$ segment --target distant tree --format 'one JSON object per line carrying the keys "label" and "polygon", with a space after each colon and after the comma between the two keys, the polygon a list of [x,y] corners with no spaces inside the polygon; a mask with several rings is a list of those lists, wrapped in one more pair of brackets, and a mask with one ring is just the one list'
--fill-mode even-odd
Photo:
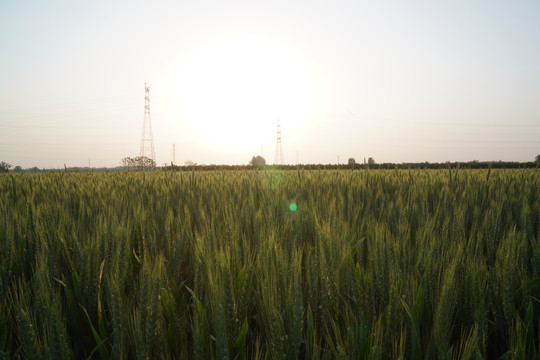
{"label": "distant tree", "polygon": [[134,158],[128,157],[126,157],[121,160],[122,166],[127,167],[131,169],[134,167],[135,163],[135,162]]}
{"label": "distant tree", "polygon": [[535,162],[540,163],[540,154],[536,156],[535,161]]}
{"label": "distant tree", "polygon": [[254,168],[256,168],[261,169],[265,167],[266,163],[265,159],[261,156],[260,155],[255,157],[253,157],[249,164]]}
{"label": "distant tree", "polygon": [[348,161],[348,165],[350,166],[354,166],[356,163],[354,158],[349,158]]}
{"label": "distant tree", "polygon": [[0,164],[0,173],[4,173],[9,172],[9,170],[12,166],[12,165],[6,162],[2,161]]}
{"label": "distant tree", "polygon": [[15,172],[22,172],[22,167],[20,166],[15,166],[13,170]]}
{"label": "distant tree", "polygon": [[153,160],[147,157],[141,156],[139,156],[134,158],[128,157],[122,159],[121,162],[123,166],[127,167],[131,170],[143,170],[153,168],[156,166],[156,162]]}
{"label": "distant tree", "polygon": [[368,160],[368,165],[374,165],[376,164],[375,160],[371,157],[369,157]]}
{"label": "distant tree", "polygon": [[194,166],[198,165],[194,162],[190,160],[186,160],[188,161],[185,161],[184,165],[187,166]]}

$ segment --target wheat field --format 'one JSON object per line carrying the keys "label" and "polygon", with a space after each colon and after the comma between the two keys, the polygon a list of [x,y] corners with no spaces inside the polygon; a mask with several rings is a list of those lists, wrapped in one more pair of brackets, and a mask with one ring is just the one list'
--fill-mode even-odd
{"label": "wheat field", "polygon": [[447,169],[443,170],[268,170],[233,171],[0,174],[0,359],[132,359],[531,359],[540,357],[540,172],[536,169],[492,170]]}

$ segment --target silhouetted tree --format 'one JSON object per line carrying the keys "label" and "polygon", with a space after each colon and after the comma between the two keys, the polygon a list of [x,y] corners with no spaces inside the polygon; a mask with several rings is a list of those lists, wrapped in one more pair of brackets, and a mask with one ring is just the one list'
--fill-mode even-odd
{"label": "silhouetted tree", "polygon": [[375,160],[371,157],[369,157],[368,160],[368,165],[374,165],[376,164]]}
{"label": "silhouetted tree", "polygon": [[2,161],[0,164],[0,172],[3,173],[8,172],[12,165],[6,162]]}
{"label": "silhouetted tree", "polygon": [[536,156],[535,161],[536,163],[540,163],[540,154]]}
{"label": "silhouetted tree", "polygon": [[266,163],[265,159],[261,156],[260,155],[258,156],[254,156],[250,162],[250,165],[254,168],[256,168],[261,169],[265,167]]}
{"label": "silhouetted tree", "polygon": [[356,164],[355,159],[353,158],[349,158],[348,161],[348,165],[353,166]]}
{"label": "silhouetted tree", "polygon": [[153,168],[156,166],[156,162],[153,160],[147,157],[141,156],[140,156],[133,158],[129,157],[123,158],[121,161],[123,166],[127,167],[131,170],[142,170],[146,169]]}

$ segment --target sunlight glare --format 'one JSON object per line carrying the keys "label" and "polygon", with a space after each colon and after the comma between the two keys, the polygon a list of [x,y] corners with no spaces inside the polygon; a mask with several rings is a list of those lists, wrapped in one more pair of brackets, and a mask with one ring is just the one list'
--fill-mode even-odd
{"label": "sunlight glare", "polygon": [[295,129],[300,128],[307,118],[314,101],[313,73],[310,74],[310,64],[300,52],[279,43],[252,38],[241,37],[234,40],[228,39],[218,39],[205,43],[191,55],[188,64],[179,79],[182,83],[182,114],[192,131],[202,141],[216,148],[224,147],[237,148],[253,147],[275,138],[275,125],[278,118]]}

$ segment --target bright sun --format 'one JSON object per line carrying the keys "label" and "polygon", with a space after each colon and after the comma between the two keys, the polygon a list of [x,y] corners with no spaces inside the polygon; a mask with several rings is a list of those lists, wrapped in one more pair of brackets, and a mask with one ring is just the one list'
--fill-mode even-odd
{"label": "bright sun", "polygon": [[203,44],[192,54],[179,79],[182,83],[182,113],[194,135],[214,148],[221,147],[249,147],[258,146],[275,138],[276,119],[280,119],[289,129],[298,130],[306,122],[314,102],[314,79],[310,64],[300,52],[276,42],[246,37],[232,39],[217,39]]}

